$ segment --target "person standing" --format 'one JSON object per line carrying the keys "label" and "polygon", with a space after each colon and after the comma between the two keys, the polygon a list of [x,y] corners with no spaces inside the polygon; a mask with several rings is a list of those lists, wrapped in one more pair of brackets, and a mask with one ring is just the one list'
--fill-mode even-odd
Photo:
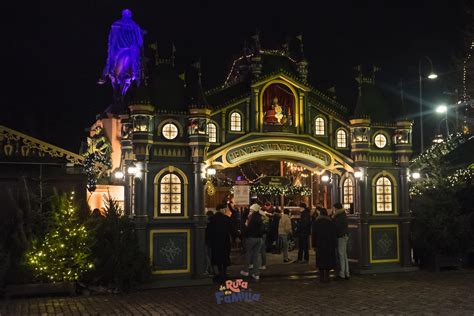
{"label": "person standing", "polygon": [[290,212],[289,209],[284,209],[284,213],[281,216],[278,227],[278,232],[279,238],[281,242],[283,257],[283,262],[286,263],[290,262],[290,260],[288,256],[288,237],[290,233],[291,235],[292,229],[291,220],[289,216]]}
{"label": "person standing", "polygon": [[264,225],[262,220],[262,216],[260,213],[261,209],[260,205],[255,203],[250,206],[250,211],[249,216],[244,226],[244,232],[246,248],[246,263],[244,269],[240,271],[240,274],[247,277],[250,273],[253,279],[257,281],[260,279],[261,250],[262,246],[262,238],[264,231]]}
{"label": "person standing", "polygon": [[319,215],[312,225],[312,244],[315,249],[316,255],[316,267],[318,268],[321,282],[329,282],[329,274],[330,270],[336,267],[336,252],[337,242],[336,225],[330,218],[326,209],[324,208],[320,208]]}
{"label": "person standing", "polygon": [[298,263],[308,263],[309,257],[309,238],[311,227],[311,219],[310,212],[305,203],[300,204],[301,211],[300,220],[299,220],[297,229],[298,235]]}
{"label": "person standing", "polygon": [[237,234],[237,233],[230,218],[225,215],[228,208],[226,204],[221,204],[216,207],[217,211],[211,218],[208,227],[208,235],[211,252],[211,263],[217,266],[219,275],[215,277],[215,281],[222,281],[227,279],[227,268],[230,264],[231,238]]}
{"label": "person standing", "polygon": [[211,220],[214,215],[213,211],[210,210],[206,212],[207,218],[207,224],[205,232],[206,255],[206,273],[213,276],[215,275],[215,271],[214,266],[212,263],[211,250],[211,239],[212,241],[211,232],[212,227],[210,224]]}
{"label": "person standing", "polygon": [[267,259],[266,261],[267,241],[268,235],[270,231],[270,222],[269,215],[272,215],[271,214],[267,212],[263,207],[259,212],[261,216],[263,225],[262,245],[261,250],[261,261],[260,270],[266,270],[266,265]]}
{"label": "person standing", "polygon": [[337,250],[338,257],[339,267],[339,279],[344,279],[349,280],[350,276],[348,259],[347,254],[348,232],[348,222],[346,213],[341,203],[335,203],[334,206],[335,210],[333,220],[336,226],[337,236]]}

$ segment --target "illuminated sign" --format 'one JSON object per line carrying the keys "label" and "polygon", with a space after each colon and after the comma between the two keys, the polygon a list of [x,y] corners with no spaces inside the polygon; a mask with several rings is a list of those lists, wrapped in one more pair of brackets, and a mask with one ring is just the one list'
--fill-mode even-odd
{"label": "illuminated sign", "polygon": [[239,146],[228,151],[226,158],[229,163],[234,164],[252,158],[263,158],[271,156],[282,156],[287,155],[293,157],[298,157],[302,159],[313,161],[322,166],[329,166],[331,163],[331,159],[330,155],[323,151],[313,147],[304,144],[296,143],[272,141],[268,141],[263,143],[250,144]]}
{"label": "illuminated sign", "polygon": [[268,177],[263,177],[260,181],[260,183],[265,185],[272,186],[283,186],[290,185],[290,179],[286,178],[287,177],[273,176],[266,176]]}

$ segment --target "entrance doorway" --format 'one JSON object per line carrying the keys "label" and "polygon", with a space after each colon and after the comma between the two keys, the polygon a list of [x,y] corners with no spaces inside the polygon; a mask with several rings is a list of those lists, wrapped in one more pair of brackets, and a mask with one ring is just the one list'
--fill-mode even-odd
{"label": "entrance doorway", "polygon": [[[303,163],[291,160],[257,160],[242,164],[236,167],[217,170],[215,174],[208,177],[208,186],[212,186],[213,190],[206,190],[205,199],[205,205],[207,210],[214,210],[219,203],[227,202],[233,194],[235,186],[243,183],[250,186],[250,200],[257,200],[263,203],[268,202],[282,210],[289,207],[290,209],[297,208],[302,202],[312,209],[319,203],[326,208],[330,208],[333,203],[333,193],[334,187],[331,183],[331,172],[318,169],[311,169],[304,165]],[[276,179],[279,181],[270,181],[269,178]],[[247,205],[235,205],[238,206],[249,206]]]}

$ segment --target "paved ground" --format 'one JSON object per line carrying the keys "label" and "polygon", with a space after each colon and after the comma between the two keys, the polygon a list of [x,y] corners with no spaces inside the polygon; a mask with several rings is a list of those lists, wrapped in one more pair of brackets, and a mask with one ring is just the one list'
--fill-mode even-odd
{"label": "paved ground", "polygon": [[[287,263],[283,263],[283,254],[275,254],[267,253],[266,256],[267,263],[266,265],[267,269],[261,271],[262,277],[269,276],[273,276],[290,275],[299,274],[316,273],[315,260],[315,254],[314,249],[310,249],[309,254],[309,261],[307,264]],[[229,269],[229,275],[238,276],[240,271],[245,263],[245,255],[233,250],[231,254],[231,260],[232,264]],[[289,251],[289,259],[297,261],[297,250]]]}
{"label": "paved ground", "polygon": [[173,315],[248,315],[296,315],[341,314],[386,315],[415,314],[474,315],[474,271],[445,271],[437,274],[425,272],[394,274],[353,276],[350,281],[334,281],[328,284],[321,284],[314,277],[294,278],[271,278],[263,279],[257,284],[248,285],[254,293],[261,293],[260,302],[240,302],[216,304],[215,293],[218,289],[217,285],[208,286],[152,290],[132,293],[127,295],[115,296],[108,295],[85,297],[51,297],[0,301],[0,315],[7,315]]}

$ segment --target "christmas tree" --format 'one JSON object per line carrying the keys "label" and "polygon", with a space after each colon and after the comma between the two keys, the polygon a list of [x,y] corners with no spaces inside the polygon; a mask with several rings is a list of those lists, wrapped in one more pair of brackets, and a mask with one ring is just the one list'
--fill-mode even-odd
{"label": "christmas tree", "polygon": [[79,220],[78,211],[73,202],[74,195],[73,192],[69,198],[65,195],[55,197],[52,207],[53,224],[51,230],[47,233],[43,239],[35,242],[31,251],[27,253],[27,262],[33,270],[36,276],[40,279],[54,282],[67,281],[75,281],[79,279],[83,273],[93,268],[89,247],[90,240],[85,225]]}

